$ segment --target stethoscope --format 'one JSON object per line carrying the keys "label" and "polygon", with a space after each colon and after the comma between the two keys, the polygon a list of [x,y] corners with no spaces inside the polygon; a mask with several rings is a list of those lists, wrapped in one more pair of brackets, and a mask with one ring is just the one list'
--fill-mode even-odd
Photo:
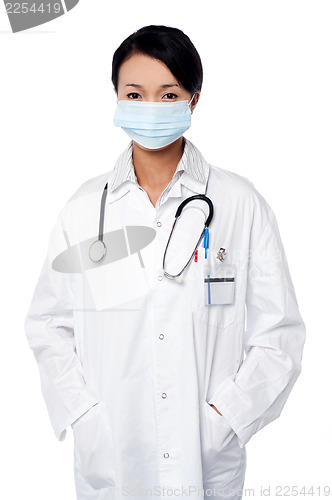
{"label": "stethoscope", "polygon": [[[185,270],[189,265],[195,254],[195,252],[203,236],[204,236],[204,242],[205,250],[208,246],[209,237],[208,228],[212,219],[214,210],[212,201],[206,196],[202,194],[198,194],[187,198],[179,205],[175,214],[175,219],[164,251],[162,272],[167,278],[181,282],[182,280],[181,276]],[[183,209],[186,205],[195,200],[201,200],[206,202],[209,207],[209,214],[205,221],[204,228],[188,261],[178,274],[173,275],[165,271],[165,262],[167,250],[173,233],[178,219],[181,215]],[[103,240],[104,238],[104,224],[105,208],[108,185],[106,182],[103,192],[101,200],[99,224],[99,230],[98,239],[91,244],[89,251],[89,257],[94,262],[100,262],[104,257],[107,251],[106,245]]]}
{"label": "stethoscope", "polygon": [[[161,270],[166,277],[172,280],[174,280],[180,283],[182,280],[181,276],[185,270],[189,265],[195,254],[197,248],[203,236],[204,236],[204,246],[206,251],[208,246],[209,238],[208,228],[212,219],[214,210],[212,201],[206,196],[202,194],[198,194],[187,198],[180,204],[175,214],[175,218],[166,246],[164,253],[163,260],[163,266]],[[173,275],[165,271],[165,266],[166,254],[171,238],[172,234],[174,230],[178,219],[181,215],[183,208],[189,203],[195,200],[203,200],[208,204],[209,208],[209,214],[206,219],[202,233],[200,235],[196,245],[189,259],[185,265],[177,275]]]}

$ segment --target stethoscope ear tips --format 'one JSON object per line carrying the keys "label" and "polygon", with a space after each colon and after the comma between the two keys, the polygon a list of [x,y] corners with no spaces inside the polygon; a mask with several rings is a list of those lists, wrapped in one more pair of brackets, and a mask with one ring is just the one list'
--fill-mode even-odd
{"label": "stethoscope ear tips", "polygon": [[175,281],[178,283],[182,283],[183,280],[181,276],[177,276],[176,278],[175,276]]}

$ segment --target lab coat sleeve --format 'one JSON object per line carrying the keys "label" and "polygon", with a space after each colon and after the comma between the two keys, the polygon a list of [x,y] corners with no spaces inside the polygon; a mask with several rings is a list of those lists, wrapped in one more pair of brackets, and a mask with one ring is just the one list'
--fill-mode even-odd
{"label": "lab coat sleeve", "polygon": [[246,289],[246,327],[244,335],[244,349],[246,356],[235,376],[230,376],[223,380],[211,401],[224,416],[238,436],[240,447],[244,446],[254,434],[266,425],[279,417],[287,399],[301,371],[302,355],[306,332],[305,326],[300,314],[296,297],[274,212],[259,194],[260,206],[253,219],[249,255],[247,260],[248,266]]}
{"label": "lab coat sleeve", "polygon": [[99,401],[96,396],[86,384],[83,376],[81,364],[76,352],[75,344],[73,310],[73,274],[57,272],[52,267],[52,260],[67,247],[61,211],[49,239],[49,248],[34,292],[29,310],[25,320],[25,330],[29,345],[33,352],[38,365],[42,392],[54,432],[60,442],[66,438],[66,428]]}

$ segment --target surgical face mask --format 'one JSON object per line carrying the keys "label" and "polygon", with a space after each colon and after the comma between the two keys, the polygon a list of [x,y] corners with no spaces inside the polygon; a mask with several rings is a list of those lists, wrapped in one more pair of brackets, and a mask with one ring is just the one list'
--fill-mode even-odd
{"label": "surgical face mask", "polygon": [[114,115],[114,126],[120,126],[129,136],[129,137],[144,147],[151,149],[157,149],[169,145],[179,138],[191,125],[191,115],[190,104],[194,96],[189,100],[170,102],[156,102],[129,100],[119,100]]}

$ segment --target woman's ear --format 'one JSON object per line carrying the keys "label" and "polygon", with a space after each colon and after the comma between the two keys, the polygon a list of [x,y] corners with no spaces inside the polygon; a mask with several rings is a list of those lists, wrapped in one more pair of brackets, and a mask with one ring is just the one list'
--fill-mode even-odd
{"label": "woman's ear", "polygon": [[198,102],[200,95],[201,92],[200,91],[196,91],[191,104],[191,112],[192,114]]}

